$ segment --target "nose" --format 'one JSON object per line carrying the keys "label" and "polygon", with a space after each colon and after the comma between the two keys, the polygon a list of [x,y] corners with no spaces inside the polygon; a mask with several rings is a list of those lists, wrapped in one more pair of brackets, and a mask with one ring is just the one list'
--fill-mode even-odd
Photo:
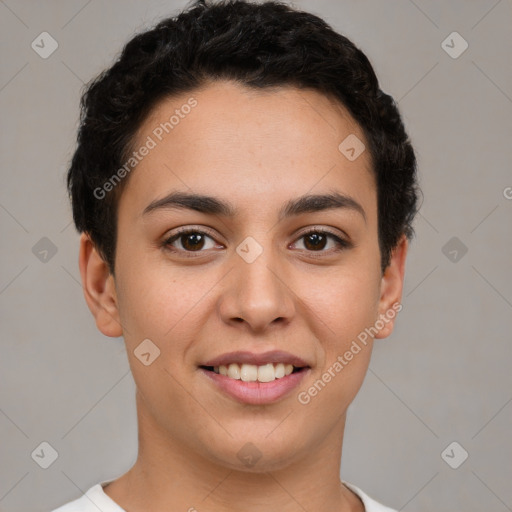
{"label": "nose", "polygon": [[261,332],[279,324],[285,325],[289,323],[295,312],[294,295],[287,282],[286,276],[270,250],[266,249],[254,262],[248,263],[235,253],[233,257],[235,267],[229,274],[229,281],[221,297],[219,309],[223,321],[232,325],[242,323],[253,332]]}

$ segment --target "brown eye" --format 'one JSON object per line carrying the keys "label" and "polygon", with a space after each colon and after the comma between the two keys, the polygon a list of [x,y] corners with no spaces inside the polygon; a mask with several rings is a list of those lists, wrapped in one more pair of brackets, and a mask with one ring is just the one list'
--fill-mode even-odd
{"label": "brown eye", "polygon": [[327,247],[330,239],[334,241],[334,250],[340,250],[351,247],[351,243],[328,231],[319,229],[315,229],[301,235],[300,240],[304,239],[303,243],[306,250],[313,252],[331,252],[327,250],[323,250]]}
{"label": "brown eye", "polygon": [[326,245],[327,241],[327,236],[322,233],[312,233],[304,236],[305,244],[306,248],[310,250],[319,250],[323,249]]}
{"label": "brown eye", "polygon": [[[203,249],[209,249],[215,247],[215,242],[212,237],[202,231],[189,229],[190,230],[183,230],[173,235],[164,242],[164,245],[178,252],[182,251],[185,252],[202,252]],[[209,238],[212,242],[209,247],[205,247]]]}
{"label": "brown eye", "polygon": [[185,235],[181,234],[179,238],[181,241],[182,247],[187,250],[191,250],[193,251],[202,249],[205,243],[205,239],[204,235],[197,233],[191,233]]}

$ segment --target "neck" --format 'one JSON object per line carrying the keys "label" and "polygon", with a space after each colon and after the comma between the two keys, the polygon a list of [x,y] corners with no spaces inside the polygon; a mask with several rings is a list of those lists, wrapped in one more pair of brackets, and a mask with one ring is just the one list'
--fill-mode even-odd
{"label": "neck", "polygon": [[289,463],[285,461],[273,465],[256,463],[254,467],[243,470],[227,467],[198,453],[185,444],[175,442],[171,436],[160,428],[145,408],[137,392],[137,402],[139,437],[139,451],[136,463],[126,474],[105,487],[105,493],[123,508],[132,512],[147,510],[167,512],[178,511],[200,512],[206,510],[218,512],[229,512],[239,508],[247,512],[261,512],[271,510],[279,510],[283,512],[303,512],[308,509],[320,512],[363,512],[364,508],[359,498],[342,484],[339,477],[343,434],[346,416],[342,415],[335,426],[307,456]]}

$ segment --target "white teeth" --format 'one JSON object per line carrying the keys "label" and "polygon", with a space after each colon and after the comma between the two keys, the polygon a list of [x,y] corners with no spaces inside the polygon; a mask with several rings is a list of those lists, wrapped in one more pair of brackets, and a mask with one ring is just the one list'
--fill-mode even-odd
{"label": "white teeth", "polygon": [[268,364],[263,366],[259,366],[257,370],[257,380],[260,382],[270,382],[274,380],[275,380],[275,372],[274,365],[270,363]]}
{"label": "white teeth", "polygon": [[285,367],[283,363],[277,363],[279,364],[275,365],[275,378],[281,378],[285,376]]}
{"label": "white teeth", "polygon": [[[240,373],[240,367],[236,364],[230,364],[228,368],[227,369],[227,373],[228,377],[239,380],[241,378]],[[220,368],[219,366],[219,370],[220,372]]]}
{"label": "white teeth", "polygon": [[246,382],[252,382],[256,381],[261,382],[271,382],[275,380],[291,374],[294,368],[292,364],[275,363],[277,364],[270,363],[260,366],[248,364],[242,364],[232,363],[228,366],[222,365],[214,368],[215,373],[219,373],[234,379]]}
{"label": "white teeth", "polygon": [[258,380],[258,367],[254,365],[247,364],[243,364],[240,368],[240,377],[242,381],[247,382],[252,382]]}

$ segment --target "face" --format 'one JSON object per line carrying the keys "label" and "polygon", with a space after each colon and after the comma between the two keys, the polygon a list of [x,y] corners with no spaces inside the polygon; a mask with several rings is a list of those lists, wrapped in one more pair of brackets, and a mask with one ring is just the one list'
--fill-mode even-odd
{"label": "face", "polygon": [[[196,91],[160,102],[140,128],[133,147],[153,146],[132,171],[119,202],[115,279],[109,275],[97,300],[105,303],[94,310],[98,326],[106,335],[124,336],[131,368],[138,390],[138,407],[149,428],[194,454],[228,467],[244,468],[244,452],[262,455],[257,470],[276,469],[315,452],[329,436],[343,428],[346,410],[361,386],[369,362],[372,345],[371,327],[379,338],[390,334],[401,291],[406,242],[395,252],[386,274],[381,275],[377,217],[377,194],[368,151],[351,160],[338,147],[349,135],[366,144],[362,131],[342,106],[315,91],[287,88],[253,91],[229,82],[216,82]],[[81,259],[82,277],[92,267],[83,249]],[[279,362],[297,367],[293,374],[283,376]],[[172,129],[164,123],[178,110]],[[237,380],[237,363],[241,363],[242,380]],[[257,374],[269,383],[252,381]],[[191,195],[209,196],[200,200]]]}

